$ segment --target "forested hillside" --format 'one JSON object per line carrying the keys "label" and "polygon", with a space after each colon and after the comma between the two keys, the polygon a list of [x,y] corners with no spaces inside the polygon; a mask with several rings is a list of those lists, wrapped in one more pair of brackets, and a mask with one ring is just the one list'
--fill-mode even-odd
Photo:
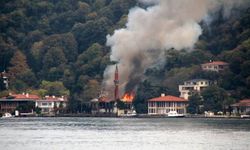
{"label": "forested hillside", "polygon": [[[109,60],[110,52],[110,48],[105,46],[106,38],[106,34],[112,34],[114,30],[123,27],[127,20],[127,16],[129,9],[139,4],[134,0],[49,0],[45,1],[35,0],[0,0],[0,71],[6,71],[10,79],[10,87],[8,91],[1,87],[1,96],[6,94],[10,91],[18,93],[27,92],[32,93],[36,93],[42,96],[47,95],[69,95],[70,105],[69,109],[73,112],[82,111],[88,111],[88,105],[86,104],[89,100],[98,96],[100,91],[104,70],[108,64],[113,64]],[[224,94],[224,100],[220,105],[227,103],[232,103],[240,99],[250,97],[250,7],[249,9],[240,11],[236,14],[228,18],[224,18],[221,14],[214,15],[213,19],[210,23],[202,22],[203,34],[191,52],[186,50],[178,51],[171,49],[165,51],[166,62],[163,67],[152,68],[145,71],[146,79],[140,83],[136,96],[135,104],[138,112],[145,112],[146,105],[145,100],[152,97],[157,96],[162,92],[178,96],[178,84],[182,84],[186,80],[196,78],[203,78],[217,81],[217,85],[208,89],[211,93],[219,91]],[[211,60],[222,60],[230,63],[230,68],[223,73],[205,72],[201,71],[200,64]]]}

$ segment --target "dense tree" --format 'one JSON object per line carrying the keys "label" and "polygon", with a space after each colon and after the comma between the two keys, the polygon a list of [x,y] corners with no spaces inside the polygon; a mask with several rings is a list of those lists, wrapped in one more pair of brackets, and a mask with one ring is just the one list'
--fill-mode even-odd
{"label": "dense tree", "polygon": [[13,89],[20,90],[25,90],[28,86],[32,87],[31,86],[35,85],[36,78],[34,74],[29,67],[26,60],[26,56],[20,51],[16,51],[14,55],[11,59],[11,62],[10,60],[11,67],[8,68],[8,71],[10,79],[10,85]]}
{"label": "dense tree", "polygon": [[225,90],[219,87],[214,85],[207,88],[204,91],[203,90],[201,96],[202,94],[204,109],[206,111],[210,111],[217,112],[222,111],[224,110],[226,106],[225,106],[228,102],[229,99],[228,94]]}
{"label": "dense tree", "polygon": [[[114,30],[125,26],[127,20],[129,9],[137,5],[143,5],[134,0],[52,0],[43,1],[37,0],[27,1],[29,0],[1,0],[0,5],[0,72],[6,70],[10,75],[10,89],[18,92],[29,91],[37,93],[41,95],[50,94],[65,94],[69,95],[70,102],[70,108],[72,112],[81,112],[89,106],[83,106],[81,102],[96,97],[97,93],[91,91],[95,88],[99,88],[105,67],[112,62],[109,61],[110,53],[110,48],[105,46],[107,34],[112,34]],[[146,80],[139,84],[136,99],[135,105],[138,112],[147,112],[146,100],[153,97],[157,96],[162,92],[169,94],[179,96],[178,85],[183,83],[183,81],[195,78],[202,78],[217,81],[217,86],[224,89],[232,98],[241,99],[250,97],[250,63],[250,31],[249,27],[250,9],[238,10],[236,16],[233,11],[231,18],[223,18],[223,11],[213,12],[211,15],[213,19],[209,25],[205,22],[200,22],[203,32],[193,49],[178,51],[174,49],[166,50],[165,55],[166,60],[161,67],[152,67],[146,70],[144,75]],[[222,60],[229,63],[229,68],[223,72],[219,73],[211,72],[203,72],[200,68],[200,64],[210,60]],[[60,93],[47,91],[59,88]],[[43,84],[46,81],[47,86],[38,86]],[[227,103],[233,103],[233,100],[228,100]],[[95,81],[96,85],[91,83],[90,82]]]}
{"label": "dense tree", "polygon": [[201,97],[198,93],[194,93],[196,94],[190,96],[189,99],[188,112],[192,114],[195,114],[200,113],[200,105],[202,104],[202,100]]}
{"label": "dense tree", "polygon": [[42,81],[40,87],[40,88],[45,90],[45,95],[49,95],[53,96],[51,95],[58,96],[67,96],[69,95],[69,91],[65,88],[62,82],[58,81],[53,82],[47,81]]}
{"label": "dense tree", "polygon": [[147,101],[151,98],[160,96],[159,95],[159,93],[164,92],[162,93],[166,92],[166,90],[159,86],[154,86],[148,81],[146,80],[140,84],[136,93],[135,99],[133,103],[134,103],[135,107],[137,113],[147,113]]}
{"label": "dense tree", "polygon": [[106,40],[106,36],[108,32],[108,28],[110,28],[111,24],[111,23],[108,19],[103,17],[97,20],[92,21],[94,20],[89,21],[84,24],[79,23],[75,25],[72,29],[72,31],[79,45],[79,52],[81,52],[85,50],[87,48],[93,43],[97,43],[104,44]]}
{"label": "dense tree", "polygon": [[8,68],[8,71],[11,76],[11,78],[16,78],[22,74],[24,72],[29,71],[29,66],[27,64],[26,57],[22,52],[18,50],[19,51],[16,51],[10,62],[11,66],[12,67]]}

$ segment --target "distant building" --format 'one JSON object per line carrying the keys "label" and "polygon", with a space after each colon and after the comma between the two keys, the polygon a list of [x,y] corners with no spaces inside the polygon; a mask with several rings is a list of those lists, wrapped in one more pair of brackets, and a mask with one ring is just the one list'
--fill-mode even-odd
{"label": "distant building", "polygon": [[67,102],[68,102],[66,97],[62,96],[63,97],[50,96],[46,96],[42,99],[39,99],[35,101],[35,106],[39,108],[41,108],[41,114],[46,115],[53,115],[57,114],[61,111],[62,111],[66,108],[67,104]]}
{"label": "distant building", "polygon": [[228,68],[229,64],[225,62],[221,61],[214,61],[212,62],[201,64],[202,70],[207,71],[214,71],[218,72],[222,71],[227,68]]}
{"label": "distant building", "polygon": [[136,115],[136,112],[134,108],[133,103],[135,97],[135,93],[133,92],[128,92],[126,93],[125,93],[118,103],[117,106],[118,107],[117,114],[119,116],[123,116]]}
{"label": "distant building", "polygon": [[115,114],[117,110],[116,109],[115,105],[115,101],[110,99],[107,97],[101,96],[103,97],[96,98],[91,100],[91,113],[94,114]]}
{"label": "distant building", "polygon": [[240,100],[239,102],[232,105],[231,106],[233,109],[233,114],[239,114],[244,115],[248,113],[250,113],[250,99],[243,99],[245,100]]}
{"label": "distant building", "polygon": [[33,101],[33,103],[40,98],[39,97],[39,96],[26,93],[25,95],[25,93],[21,94],[11,94],[10,92],[9,96],[4,97],[0,98],[0,113],[4,113],[8,112],[9,113],[13,113],[16,109],[19,106],[24,105],[28,105],[28,103],[32,103]]}
{"label": "distant building", "polygon": [[199,93],[210,85],[211,85],[211,81],[204,79],[192,79],[194,80],[189,80],[184,82],[184,85],[179,85],[180,98],[181,97],[185,99],[188,99],[192,94],[196,92],[197,93]]}
{"label": "distant building", "polygon": [[10,88],[9,87],[9,80],[6,72],[4,71],[0,73],[0,76],[2,79],[6,89]]}
{"label": "distant building", "polygon": [[159,97],[153,98],[148,100],[148,114],[151,115],[165,115],[169,113],[171,111],[175,111],[180,114],[186,114],[186,112],[188,100],[187,100],[183,98],[173,96],[169,95],[165,96],[165,94],[163,94]]}

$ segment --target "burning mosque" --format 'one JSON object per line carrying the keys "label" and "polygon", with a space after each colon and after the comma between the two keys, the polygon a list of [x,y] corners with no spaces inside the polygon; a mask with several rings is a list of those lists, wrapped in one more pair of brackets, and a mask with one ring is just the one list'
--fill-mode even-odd
{"label": "burning mosque", "polygon": [[[118,61],[117,65],[111,65],[106,68],[104,74],[104,78],[102,86],[105,93],[105,97],[111,101],[116,101],[120,99],[124,101],[133,101],[138,84],[145,79],[144,72],[151,67],[160,67],[164,65],[165,59],[164,55],[165,51],[172,48],[176,50],[186,50],[191,51],[202,33],[202,29],[199,23],[202,22],[209,22],[212,18],[213,14],[223,9],[224,17],[228,17],[231,13],[231,9],[235,7],[243,7],[247,5],[245,0],[217,0],[219,1],[203,0],[139,0],[143,7],[136,6],[129,11],[126,26],[123,28],[115,30],[112,35],[107,35],[107,40],[106,45],[110,47],[111,49],[110,61]],[[119,73],[118,70],[118,65],[119,67]]]}

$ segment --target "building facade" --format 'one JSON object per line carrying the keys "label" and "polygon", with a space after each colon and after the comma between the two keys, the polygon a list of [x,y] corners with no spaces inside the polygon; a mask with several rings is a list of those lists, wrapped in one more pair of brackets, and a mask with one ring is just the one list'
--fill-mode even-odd
{"label": "building facade", "polygon": [[190,95],[191,96],[194,93],[199,93],[210,85],[211,85],[212,82],[208,80],[204,79],[195,79],[191,80],[185,81],[183,85],[179,85],[180,98],[181,97],[185,99],[188,99]]}
{"label": "building facade", "polygon": [[[21,94],[11,94],[11,92],[8,96],[0,98],[0,113],[14,113],[14,112],[17,108],[19,106],[29,105],[29,104],[33,103],[40,98],[39,97],[39,96],[26,93],[25,95],[25,93]],[[32,111],[31,109],[30,111]]]}
{"label": "building facade", "polygon": [[242,114],[240,115],[250,114],[250,99],[243,99],[245,100],[240,100],[239,102],[232,105],[231,106],[233,109],[233,114]]}
{"label": "building facade", "polygon": [[165,115],[169,113],[171,111],[175,111],[179,114],[186,114],[187,107],[188,101],[187,99],[182,98],[169,95],[165,96],[165,94],[163,94],[159,97],[153,98],[148,100],[148,114],[151,115]]}
{"label": "building facade", "polygon": [[225,70],[227,67],[228,69],[229,64],[225,62],[221,61],[212,61],[214,62],[205,63],[201,65],[202,70],[207,71],[212,71],[219,72]]}
{"label": "building facade", "polygon": [[109,97],[101,96],[103,97],[96,98],[91,100],[91,113],[94,114],[115,114],[117,111],[115,104],[115,101],[108,98]]}
{"label": "building facade", "polygon": [[62,97],[50,96],[46,96],[42,99],[39,99],[35,101],[35,107],[37,107],[41,109],[41,114],[46,115],[54,115],[59,113],[65,109],[67,105],[67,98],[63,96]]}

